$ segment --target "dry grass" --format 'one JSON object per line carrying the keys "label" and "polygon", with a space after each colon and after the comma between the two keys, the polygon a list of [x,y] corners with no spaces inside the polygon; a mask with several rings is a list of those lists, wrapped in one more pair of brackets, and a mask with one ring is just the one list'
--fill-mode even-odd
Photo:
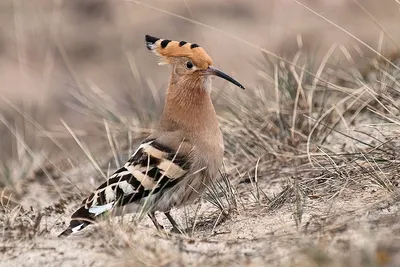
{"label": "dry grass", "polygon": [[[347,46],[335,44],[319,52],[299,36],[289,49],[273,52],[229,33],[201,23],[196,24],[225,33],[227,37],[259,50],[254,66],[259,78],[244,93],[220,88],[213,94],[225,140],[226,153],[219,179],[210,185],[204,197],[193,205],[173,211],[186,231],[182,234],[157,232],[142,214],[108,219],[69,239],[56,239],[56,235],[64,228],[70,214],[79,204],[82,198],[124,162],[141,139],[151,132],[162,107],[163,93],[156,88],[153,81],[138,71],[138,61],[129,53],[125,53],[122,71],[129,72],[129,83],[144,90],[125,90],[123,97],[130,108],[120,105],[119,98],[91,80],[83,80],[75,63],[80,61],[88,44],[83,37],[79,45],[55,40],[55,48],[60,58],[49,49],[47,65],[63,63],[71,85],[64,100],[69,113],[60,119],[62,113],[58,108],[47,122],[44,115],[52,111],[52,105],[34,106],[31,102],[17,101],[2,98],[1,129],[5,142],[2,146],[0,166],[1,206],[0,212],[2,264],[10,265],[127,266],[224,266],[232,265],[251,266],[396,266],[400,265],[399,226],[399,210],[400,100],[400,52],[383,53],[383,40],[396,40],[365,7],[369,18],[384,32],[376,47],[372,47],[327,17],[322,18],[350,36],[355,44],[351,49]],[[88,1],[84,6],[63,4],[52,6],[52,21],[66,19],[59,11],[70,8],[88,12],[94,23],[106,23],[120,7],[108,11],[109,1]],[[28,56],[22,33],[18,32],[19,62]],[[53,77],[46,71],[43,75],[49,84]],[[21,20],[16,19],[16,26],[21,27]],[[101,53],[85,60],[95,60]],[[22,259],[21,255],[29,255],[29,259]],[[196,22],[195,17],[184,21]],[[112,57],[122,56],[113,51]],[[168,11],[176,20],[176,14]],[[364,51],[374,52],[372,56]]]}

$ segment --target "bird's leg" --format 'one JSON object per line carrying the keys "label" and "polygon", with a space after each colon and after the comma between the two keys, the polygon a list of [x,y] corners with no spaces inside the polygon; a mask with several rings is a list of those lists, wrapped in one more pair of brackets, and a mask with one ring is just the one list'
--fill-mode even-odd
{"label": "bird's leg", "polygon": [[153,223],[158,230],[163,230],[164,228],[157,220],[155,216],[155,212],[152,212],[148,214]]}
{"label": "bird's leg", "polygon": [[173,227],[172,231],[176,233],[183,233],[183,231],[182,231],[177,223],[172,217],[169,211],[164,213],[168,220],[169,220]]}

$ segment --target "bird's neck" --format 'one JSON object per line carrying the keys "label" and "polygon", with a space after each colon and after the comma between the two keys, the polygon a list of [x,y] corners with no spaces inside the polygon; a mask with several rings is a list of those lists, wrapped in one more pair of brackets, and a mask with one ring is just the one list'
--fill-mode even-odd
{"label": "bird's neck", "polygon": [[200,79],[177,82],[171,79],[166,96],[165,105],[160,125],[163,129],[168,131],[181,130],[193,134],[203,134],[206,132],[219,132],[218,122],[215,110],[210,97],[211,85],[211,81]]}

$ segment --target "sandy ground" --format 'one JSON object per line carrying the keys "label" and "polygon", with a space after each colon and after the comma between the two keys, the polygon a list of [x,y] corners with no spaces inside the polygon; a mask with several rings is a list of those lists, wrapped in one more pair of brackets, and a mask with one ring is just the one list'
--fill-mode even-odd
{"label": "sandy ground", "polygon": [[[16,213],[11,219],[13,226],[5,230],[0,266],[205,266],[225,266],[233,264],[251,266],[322,266],[365,266],[366,262],[372,266],[399,266],[400,247],[396,236],[400,229],[398,225],[399,211],[398,198],[383,190],[375,189],[371,186],[358,192],[349,188],[344,190],[331,201],[323,197],[307,196],[302,207],[302,220],[296,223],[293,210],[295,205],[289,203],[278,209],[271,211],[266,200],[257,203],[249,192],[253,189],[249,184],[240,184],[237,188],[237,198],[243,205],[225,217],[208,202],[176,210],[172,213],[186,229],[187,233],[183,236],[155,231],[150,219],[145,218],[138,227],[134,227],[133,218],[125,215],[123,223],[119,219],[97,225],[68,238],[58,238],[57,234],[65,227],[72,205],[68,205],[65,210],[56,205],[41,210],[42,217],[34,232],[29,225],[34,223],[37,210]],[[272,195],[274,186],[263,184],[259,187],[268,195]],[[168,228],[168,223],[159,216],[163,224]],[[33,220],[24,224],[18,220]],[[197,217],[195,226],[192,221]]]}

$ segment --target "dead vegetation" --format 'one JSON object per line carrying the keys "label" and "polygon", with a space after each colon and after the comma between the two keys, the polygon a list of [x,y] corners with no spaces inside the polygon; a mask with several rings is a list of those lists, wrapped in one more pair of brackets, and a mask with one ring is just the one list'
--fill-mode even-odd
{"label": "dead vegetation", "polygon": [[[294,50],[278,59],[261,51],[255,67],[259,76],[258,82],[245,92],[232,92],[229,87],[214,93],[225,141],[226,153],[219,180],[210,185],[205,196],[195,204],[175,211],[185,232],[179,235],[157,232],[142,215],[111,218],[88,228],[76,237],[61,240],[54,237],[64,228],[70,214],[85,195],[124,162],[138,142],[150,132],[161,109],[163,98],[153,82],[139,74],[134,61],[129,62],[136,84],[150,93],[138,96],[137,91],[130,91],[124,98],[135,103],[130,110],[121,109],[118,101],[93,82],[75,81],[77,86],[71,89],[65,106],[90,124],[86,129],[81,122],[73,126],[66,120],[62,119],[56,131],[41,121],[12,101],[4,100],[9,110],[0,119],[10,140],[12,156],[0,162],[1,207],[0,212],[2,266],[20,265],[125,266],[302,266],[396,266],[400,265],[399,214],[400,77],[399,52],[385,56],[363,54],[356,44],[354,49],[334,45],[327,49],[319,61],[299,37]],[[112,15],[103,6],[106,1],[99,1],[101,6],[93,8],[96,1],[88,1],[84,6],[80,19],[91,14],[98,19],[109,20]],[[31,143],[44,138],[57,151],[56,155]],[[148,105],[155,109],[142,109]],[[30,255],[25,260],[21,254]]]}

